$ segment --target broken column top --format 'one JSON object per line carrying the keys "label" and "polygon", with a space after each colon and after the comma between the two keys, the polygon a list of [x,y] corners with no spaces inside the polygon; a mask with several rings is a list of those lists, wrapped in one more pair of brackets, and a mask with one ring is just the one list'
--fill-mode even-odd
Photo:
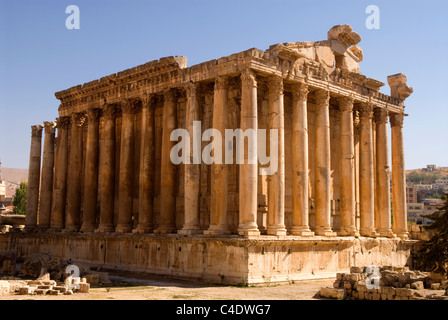
{"label": "broken column top", "polygon": [[413,93],[413,88],[408,86],[407,83],[407,76],[401,73],[399,73],[394,75],[388,76],[387,80],[389,85],[391,89],[391,95],[393,98],[397,98],[403,101]]}
{"label": "broken column top", "polygon": [[361,36],[357,33],[353,31],[350,25],[346,24],[347,25],[338,25],[334,26],[329,30],[327,36],[329,41],[330,40],[336,40],[342,43],[343,44],[348,48],[357,44],[361,41]]}

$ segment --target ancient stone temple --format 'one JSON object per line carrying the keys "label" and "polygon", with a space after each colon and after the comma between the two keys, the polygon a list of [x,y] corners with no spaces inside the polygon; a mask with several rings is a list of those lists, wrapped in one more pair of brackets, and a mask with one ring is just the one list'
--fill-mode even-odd
{"label": "ancient stone temple", "polygon": [[[405,174],[403,139],[404,100],[412,93],[403,74],[389,76],[390,96],[379,92],[384,83],[361,74],[359,67],[364,52],[357,45],[362,38],[347,25],[332,27],[325,41],[284,43],[273,45],[267,50],[252,49],[189,67],[186,58],[181,56],[163,58],[56,93],[60,103],[58,119],[32,127],[26,232],[14,236],[14,244],[22,254],[42,251],[108,268],[162,274],[224,283],[286,281],[317,275],[324,276],[357,264],[378,264],[405,265],[409,255],[405,193]],[[267,133],[265,141],[257,134],[242,140],[243,163],[237,163],[234,155],[231,163],[205,163],[193,155],[213,149],[214,156],[235,149],[238,139],[222,142],[207,129],[214,129],[224,137],[226,129]],[[272,158],[273,145],[278,159],[277,170],[272,174],[261,174],[268,164],[250,160],[249,154],[256,152],[262,143],[268,143]],[[189,147],[191,151],[179,165],[172,162],[172,151],[178,142],[171,134],[180,127],[190,133]],[[274,128],[278,134],[272,141],[268,135]]]}

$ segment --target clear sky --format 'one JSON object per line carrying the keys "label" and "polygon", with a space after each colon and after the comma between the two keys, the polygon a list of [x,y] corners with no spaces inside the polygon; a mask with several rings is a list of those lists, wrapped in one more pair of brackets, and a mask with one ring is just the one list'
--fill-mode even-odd
{"label": "clear sky", "polygon": [[[235,53],[254,47],[264,50],[273,44],[284,42],[327,40],[327,30],[338,24],[349,24],[363,37],[359,46],[364,50],[364,60],[360,65],[362,74],[386,83],[381,92],[390,94],[386,76],[402,72],[407,75],[409,85],[414,88],[414,93],[406,100],[405,139],[406,169],[422,168],[429,164],[448,166],[448,18],[448,1],[378,0],[310,1],[288,0],[232,0],[226,1],[204,0],[163,1],[141,0],[69,0],[0,0],[0,156],[4,167],[28,168],[31,125],[54,120],[57,116],[58,100],[53,96],[55,92],[166,56],[183,55],[188,58],[188,66]],[[80,30],[66,29],[66,8],[70,5],[77,5],[80,10]],[[366,9],[368,5],[376,5],[380,10],[380,29],[369,30],[365,24],[367,18]]]}

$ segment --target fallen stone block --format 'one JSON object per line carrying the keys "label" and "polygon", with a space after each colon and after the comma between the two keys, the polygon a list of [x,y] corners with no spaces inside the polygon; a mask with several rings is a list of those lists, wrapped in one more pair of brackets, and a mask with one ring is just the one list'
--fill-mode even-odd
{"label": "fallen stone block", "polygon": [[439,283],[432,283],[430,287],[431,290],[440,290],[441,288],[441,284]]}
{"label": "fallen stone block", "polygon": [[49,290],[47,293],[47,294],[52,295],[61,295],[62,293],[60,291],[56,290]]}
{"label": "fallen stone block", "polygon": [[346,294],[346,292],[344,289],[334,288],[330,288],[326,287],[328,288],[321,288],[320,292],[320,296],[324,298],[341,299],[345,298]]}
{"label": "fallen stone block", "polygon": [[68,289],[64,286],[55,286],[54,285],[53,290],[56,290],[62,293],[65,293],[67,290]]}
{"label": "fallen stone block", "polygon": [[46,289],[35,289],[34,292],[35,295],[44,295],[50,290]]}
{"label": "fallen stone block", "polygon": [[73,290],[70,289],[68,290],[63,294],[66,295],[73,295]]}
{"label": "fallen stone block", "polygon": [[90,284],[88,283],[80,283],[79,286],[78,292],[83,293],[89,293],[90,291]]}
{"label": "fallen stone block", "polygon": [[411,289],[420,290],[424,289],[424,282],[422,281],[416,281],[411,284]]}
{"label": "fallen stone block", "polygon": [[364,273],[364,267],[353,266],[350,268],[350,272],[351,274],[358,273]]}
{"label": "fallen stone block", "polygon": [[53,286],[49,285],[40,285],[36,288],[39,289],[48,290],[52,290],[53,288]]}
{"label": "fallen stone block", "polygon": [[0,296],[5,295],[9,295],[10,291],[10,285],[8,281],[6,281],[0,280]]}

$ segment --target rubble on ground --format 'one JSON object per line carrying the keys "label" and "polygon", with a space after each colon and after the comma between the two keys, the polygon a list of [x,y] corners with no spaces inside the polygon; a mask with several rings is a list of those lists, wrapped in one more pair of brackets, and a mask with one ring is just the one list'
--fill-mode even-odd
{"label": "rubble on ground", "polygon": [[380,273],[376,275],[369,274],[369,267],[352,267],[349,273],[338,273],[332,288],[322,288],[319,295],[324,298],[364,300],[448,300],[447,291],[448,293],[448,280],[438,274],[427,272],[415,271],[411,271],[406,267],[401,268],[386,266],[379,269]]}

